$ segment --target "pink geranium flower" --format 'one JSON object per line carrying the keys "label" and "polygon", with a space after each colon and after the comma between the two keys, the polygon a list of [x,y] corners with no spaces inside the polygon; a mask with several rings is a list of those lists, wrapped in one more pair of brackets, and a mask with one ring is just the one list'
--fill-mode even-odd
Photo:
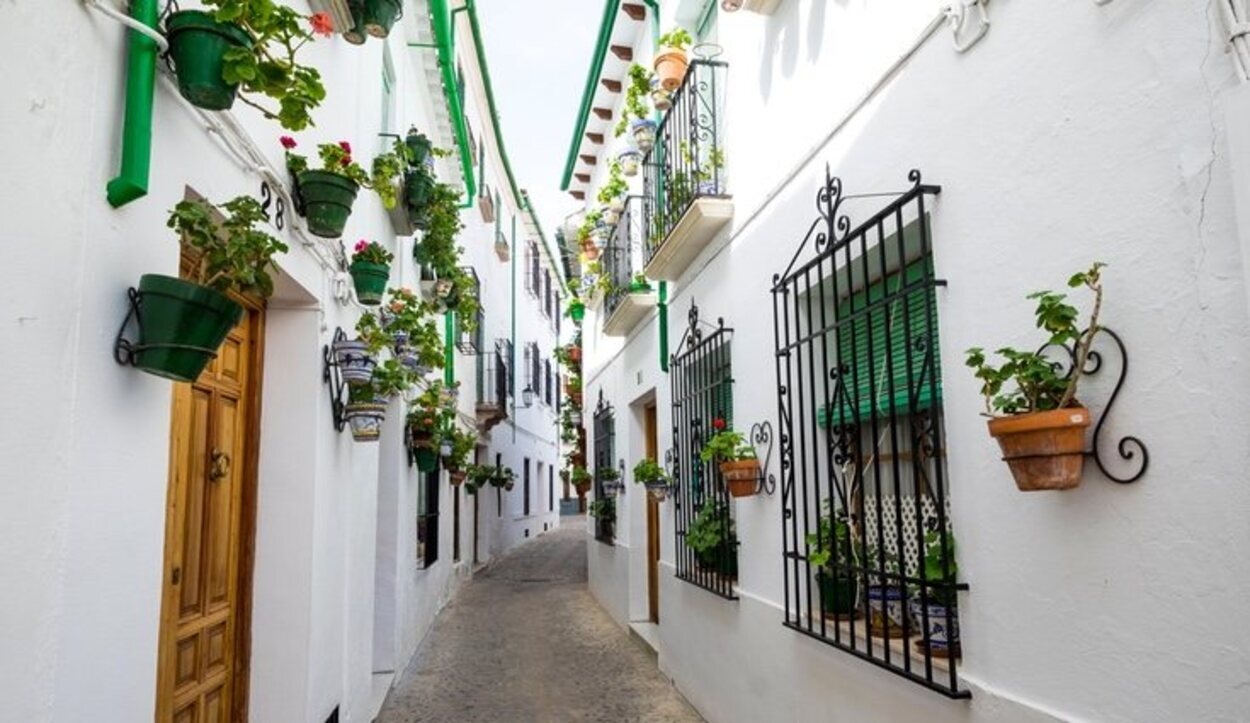
{"label": "pink geranium flower", "polygon": [[294,148],[298,145],[295,139],[290,136],[280,136],[280,143],[285,149],[289,150]]}

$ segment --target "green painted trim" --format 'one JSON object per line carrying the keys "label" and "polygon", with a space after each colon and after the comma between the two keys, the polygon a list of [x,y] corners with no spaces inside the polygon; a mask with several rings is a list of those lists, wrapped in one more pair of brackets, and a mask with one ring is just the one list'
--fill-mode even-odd
{"label": "green painted trim", "polygon": [[453,24],[453,16],[448,10],[448,0],[429,0],[432,28],[436,41],[437,52],[442,78],[442,84],[458,146],[464,180],[465,194],[465,201],[461,208],[471,208],[476,194],[476,185],[463,103],[456,80],[455,69],[455,54]]}
{"label": "green painted trim", "polygon": [[556,269],[562,290],[567,290],[565,282],[536,215],[533,215],[528,199],[518,188],[503,139],[493,88],[474,0],[465,0],[466,4],[461,9],[467,10],[478,64],[480,69],[496,144],[509,186],[519,207],[531,213],[531,219],[538,230],[542,245],[552,266]]}
{"label": "green painted trim", "polygon": [[[126,97],[123,126],[120,173],[106,184],[106,197],[109,204],[116,208],[145,196],[148,191],[151,155],[154,90],[158,49],[156,41],[131,28],[128,33]],[[133,0],[131,10],[133,18],[154,30],[158,30],[158,3],[154,0]]]}
{"label": "green painted trim", "polygon": [[[658,287],[658,321],[660,368],[663,373],[669,373],[669,343],[668,326],[667,281],[660,281]],[[660,34],[661,36],[658,0],[644,0],[644,3],[651,9],[651,23],[653,47],[658,45]],[[661,119],[659,112],[655,111],[655,119],[658,125]]]}
{"label": "green painted trim", "polygon": [[[583,94],[570,145],[561,184],[561,191],[568,190],[576,164],[582,136],[585,130],[599,78],[609,47],[621,0],[606,0],[597,40],[588,75],[584,85]],[[647,4],[654,5],[654,0]],[[653,16],[657,14],[653,9]]]}
{"label": "green painted trim", "polygon": [[515,382],[517,369],[516,365],[517,347],[516,341],[517,333],[517,296],[516,273],[517,256],[516,239],[516,218],[515,214],[512,218],[512,249],[510,255],[510,295],[511,317],[511,346],[510,377],[510,389],[512,396],[513,415],[511,415],[513,440],[515,443],[517,426],[516,421],[517,395]]}
{"label": "green painted trim", "polygon": [[455,325],[453,312],[447,312],[445,315],[445,358],[444,381],[446,385],[451,386],[455,384],[455,356],[454,335]]}

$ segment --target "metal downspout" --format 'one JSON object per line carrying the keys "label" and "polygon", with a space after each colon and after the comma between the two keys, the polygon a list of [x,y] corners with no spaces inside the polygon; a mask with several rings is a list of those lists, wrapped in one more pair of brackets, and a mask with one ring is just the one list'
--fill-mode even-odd
{"label": "metal downspout", "polygon": [[[127,80],[120,170],[118,175],[106,184],[106,197],[108,202],[114,209],[147,195],[151,156],[153,103],[158,47],[155,41],[134,30],[128,30]],[[158,9],[156,0],[134,0],[131,7],[131,17],[156,31],[158,22]]]}
{"label": "metal downspout", "polygon": [[[669,343],[668,324],[667,281],[661,280],[658,285],[658,314],[660,367],[662,372],[669,373],[669,354],[668,347]],[[660,24],[658,0],[643,0],[650,10],[650,16],[652,33],[653,49],[657,46],[660,35]],[[658,111],[654,114],[657,127],[661,119]]]}
{"label": "metal downspout", "polygon": [[511,270],[510,276],[511,298],[511,325],[512,355],[511,366],[514,383],[512,389],[514,414],[512,428],[513,442],[516,442],[517,421],[515,417],[516,403],[515,378],[517,350],[516,352],[517,306],[516,271],[517,254],[516,241],[516,216],[512,215],[510,266]]}
{"label": "metal downspout", "polygon": [[446,385],[450,388],[455,384],[455,363],[454,330],[455,326],[454,319],[454,313],[449,311],[445,315],[445,358],[444,381]]}

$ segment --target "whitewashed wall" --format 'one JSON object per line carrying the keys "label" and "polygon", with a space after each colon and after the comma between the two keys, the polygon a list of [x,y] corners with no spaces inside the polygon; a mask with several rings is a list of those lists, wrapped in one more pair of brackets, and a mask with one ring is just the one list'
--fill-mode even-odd
{"label": "whitewashed wall", "polygon": [[[10,171],[0,181],[0,208],[12,274],[0,290],[0,347],[6,350],[0,369],[12,387],[0,419],[0,444],[9,472],[0,475],[0,581],[0,697],[13,721],[148,720],[154,708],[168,463],[170,383],[114,364],[112,341],[125,312],[125,290],[147,272],[176,273],[178,244],[163,224],[187,185],[217,202],[241,194],[259,195],[260,179],[239,167],[163,79],[157,84],[150,194],[116,211],[104,201],[104,185],[117,171],[124,92],[125,34],[120,26],[76,3],[24,3],[0,6],[0,37],[8,78],[0,105],[0,124],[7,132]],[[431,570],[415,569],[416,476],[399,459],[400,405],[394,403],[381,445],[361,445],[332,430],[320,354],[336,327],[353,328],[358,312],[331,299],[331,278],[288,232],[291,251],[278,261],[283,273],[267,317],[251,670],[252,720],[322,722],[337,704],[343,720],[368,720],[375,655],[375,608],[391,611],[390,661],[401,668],[472,560],[472,498],[461,505],[462,565],[452,565],[452,489],[443,478],[440,560]],[[336,40],[313,43],[304,56],[323,73],[330,99],[315,115],[317,127],[295,135],[310,155],[317,143],[348,139],[366,162],[379,147],[382,43],[357,47]],[[431,126],[432,98],[410,59],[405,28],[397,26],[390,40],[399,89],[397,129]],[[344,239],[376,238],[398,256],[392,283],[416,286],[409,239],[397,239],[376,196],[361,193]],[[282,169],[281,129],[240,105],[233,112],[276,169]],[[492,238],[470,226],[462,241],[480,274]],[[467,382],[460,409],[472,419],[472,360],[458,355],[458,376]],[[506,529],[492,547],[484,531],[483,557],[525,538]],[[509,268],[495,262],[485,279],[490,288],[507,288]],[[554,430],[524,453],[554,459]],[[534,530],[554,517],[515,521]],[[376,589],[389,590],[394,599],[375,600]]]}
{"label": "whitewashed wall", "polygon": [[[1077,720],[1124,721],[1241,720],[1250,706],[1250,628],[1242,620],[1248,579],[1245,471],[1248,459],[1247,313],[1220,99],[1236,86],[1218,24],[1199,0],[1158,3],[992,3],[990,34],[966,56],[953,52],[944,26],[855,114],[847,116],[936,15],[935,3],[834,3],[788,0],[771,19],[745,13],[721,17],[720,40],[730,65],[727,156],[736,210],[732,226],[671,291],[673,345],[693,298],[707,319],[721,316],[734,327],[735,419],[775,418],[769,286],[816,215],[815,197],[827,163],[851,194],[902,190],[913,167],[944,189],[932,209],[935,270],[949,285],[938,292],[950,488],[961,575],[972,588],[961,600],[964,680],[974,692],[971,702],[952,702],[781,627],[780,500],[761,496],[735,502],[740,547],[740,602],[729,603],[672,577],[671,503],[664,503],[660,665],[709,720],[984,721]],[[985,429],[976,385],[962,364],[962,349],[981,344],[1026,344],[1034,338],[1027,292],[1055,287],[1095,259],[1108,263],[1103,321],[1125,337],[1133,368],[1106,435],[1138,434],[1151,446],[1151,470],[1136,486],[1115,486],[1090,465],[1081,489],[1061,494],[1019,494]],[[602,384],[619,407],[632,399],[636,366],[655,366],[657,333],[653,325],[638,330],[621,356],[616,342],[588,343],[591,393]],[[592,590],[618,618],[622,600],[636,601],[645,576],[618,577],[591,541]],[[644,508],[632,488],[624,507],[630,539],[638,539]],[[1092,378],[1083,396],[1098,410],[1113,380]],[[667,383],[659,379],[661,430],[667,432]]]}

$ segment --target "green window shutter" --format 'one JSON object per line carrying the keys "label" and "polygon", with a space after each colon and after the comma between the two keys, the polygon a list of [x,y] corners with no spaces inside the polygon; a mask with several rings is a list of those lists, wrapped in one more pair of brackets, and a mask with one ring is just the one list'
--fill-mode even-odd
{"label": "green window shutter", "polygon": [[[875,410],[878,418],[888,418],[892,407],[896,415],[907,416],[941,402],[941,391],[938,358],[937,313],[934,293],[930,285],[921,285],[905,292],[900,289],[929,277],[927,267],[932,261],[926,259],[907,265],[902,274],[894,273],[837,304],[839,316],[850,319],[840,325],[836,338],[843,371],[842,390],[833,401],[835,423],[849,423],[869,419]],[[818,418],[819,425],[826,428],[830,422],[828,409],[822,406]]]}
{"label": "green window shutter", "polygon": [[716,28],[719,6],[719,0],[707,0],[699,14],[695,33],[697,41],[702,42],[714,42],[716,38]]}

